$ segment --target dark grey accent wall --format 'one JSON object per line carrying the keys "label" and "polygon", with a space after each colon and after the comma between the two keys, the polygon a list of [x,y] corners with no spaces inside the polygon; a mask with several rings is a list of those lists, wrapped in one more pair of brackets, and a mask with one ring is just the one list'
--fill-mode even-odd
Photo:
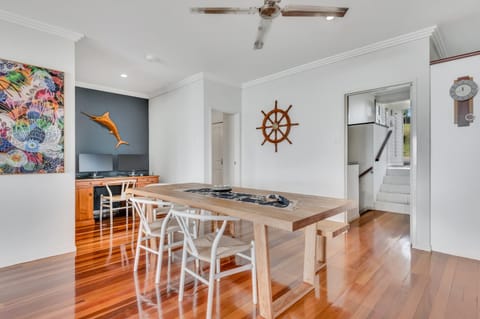
{"label": "dark grey accent wall", "polygon": [[[148,100],[144,99],[94,90],[76,87],[76,147],[77,161],[79,153],[90,153],[113,154],[115,159],[114,163],[116,166],[116,155],[121,154],[148,154]],[[127,141],[130,145],[122,145],[116,150],[117,140],[106,128],[93,121],[80,112],[84,112],[93,115],[101,115],[106,111],[110,112],[110,117],[117,127],[123,141]]]}

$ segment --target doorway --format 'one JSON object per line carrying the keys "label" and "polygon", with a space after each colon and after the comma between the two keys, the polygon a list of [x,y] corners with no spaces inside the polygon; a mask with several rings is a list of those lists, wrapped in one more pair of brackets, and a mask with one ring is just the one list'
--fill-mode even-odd
{"label": "doorway", "polygon": [[240,116],[236,113],[232,114],[213,109],[211,114],[212,118],[211,125],[211,143],[212,147],[211,160],[212,165],[211,170],[212,174],[211,179],[213,185],[238,185],[240,176],[239,167],[240,145],[239,141],[240,137],[240,122],[239,124]]}
{"label": "doorway", "polygon": [[379,210],[410,215],[411,210],[411,184],[410,169],[411,155],[410,148],[411,142],[410,131],[412,108],[411,89],[413,85],[409,84],[393,86],[348,94],[346,97],[347,131],[347,188],[349,198],[358,200],[359,206],[358,211],[349,211],[349,220],[358,218],[360,214],[370,210]]}

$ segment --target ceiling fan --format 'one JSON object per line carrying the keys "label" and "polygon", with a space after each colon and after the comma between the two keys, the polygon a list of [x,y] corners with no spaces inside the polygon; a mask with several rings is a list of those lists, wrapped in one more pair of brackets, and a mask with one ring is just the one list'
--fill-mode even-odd
{"label": "ceiling fan", "polygon": [[288,5],[282,8],[278,5],[281,0],[264,0],[263,6],[259,7],[240,8],[226,7],[195,7],[190,9],[191,13],[210,14],[259,14],[260,18],[260,23],[258,27],[257,37],[254,43],[254,49],[262,49],[265,37],[269,29],[274,18],[278,17],[280,15],[288,17],[325,17],[330,20],[336,17],[344,17],[349,8],[300,5]]}

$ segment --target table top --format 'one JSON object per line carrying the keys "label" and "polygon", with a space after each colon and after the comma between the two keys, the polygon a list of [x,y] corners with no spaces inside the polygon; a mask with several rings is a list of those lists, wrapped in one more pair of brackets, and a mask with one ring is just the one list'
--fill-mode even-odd
{"label": "table top", "polygon": [[296,231],[324,219],[346,211],[347,210],[356,207],[355,202],[350,200],[294,193],[278,192],[267,190],[233,187],[233,192],[239,192],[260,195],[279,194],[296,203],[293,208],[281,208],[259,205],[254,203],[242,202],[233,200],[209,197],[198,193],[184,192],[189,189],[212,187],[213,185],[197,183],[184,183],[182,184],[170,184],[138,188],[131,190],[132,193],[138,196],[150,197],[164,200],[170,202],[187,205],[231,216],[237,217],[241,219],[289,231]]}

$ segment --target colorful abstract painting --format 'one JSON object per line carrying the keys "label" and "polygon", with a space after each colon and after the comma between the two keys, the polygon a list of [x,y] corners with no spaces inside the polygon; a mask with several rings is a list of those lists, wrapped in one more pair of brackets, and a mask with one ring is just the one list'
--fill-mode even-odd
{"label": "colorful abstract painting", "polygon": [[58,173],[64,172],[64,74],[61,72],[35,66],[0,59],[0,174]]}

